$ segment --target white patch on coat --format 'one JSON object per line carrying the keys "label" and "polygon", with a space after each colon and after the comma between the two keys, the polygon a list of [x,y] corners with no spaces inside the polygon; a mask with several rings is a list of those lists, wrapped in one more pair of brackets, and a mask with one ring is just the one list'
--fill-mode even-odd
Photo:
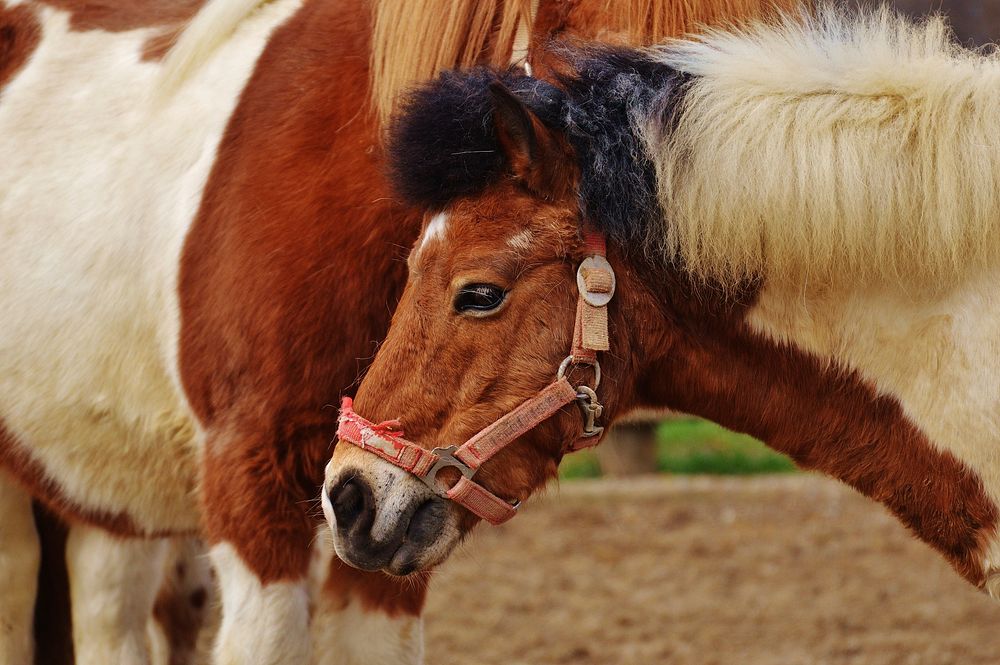
{"label": "white patch on coat", "polygon": [[69,13],[39,6],[42,39],[29,61],[4,88],[0,117],[0,350],[0,420],[49,477],[59,483],[68,498],[86,509],[127,514],[141,530],[191,530],[198,527],[196,494],[197,428],[179,386],[177,367],[179,324],[177,284],[181,247],[196,212],[226,124],[272,30],[299,8],[300,0],[275,0],[240,23],[229,39],[218,45],[173,97],[149,103],[162,66],[139,59],[153,28],[113,33],[71,30]]}
{"label": "white patch on coat", "polygon": [[276,582],[263,585],[257,576],[247,566],[231,544],[226,542],[213,546],[210,553],[218,575],[220,592],[225,611],[216,641],[213,664],[220,665],[305,665],[309,662],[310,647],[309,628],[309,601],[305,580]]}
{"label": "white patch on coat", "polygon": [[530,249],[533,239],[533,232],[529,229],[525,229],[508,239],[506,244],[513,249],[524,251]]}
{"label": "white patch on coat", "polygon": [[448,217],[447,212],[440,212],[432,216],[420,238],[417,244],[416,251],[418,255],[431,243],[437,240],[443,240],[447,231]]}
{"label": "white patch on coat", "polygon": [[75,523],[70,529],[66,547],[66,560],[69,577],[73,628],[74,653],[77,665],[103,665],[109,663],[121,665],[148,665],[150,658],[147,625],[162,580],[168,542],[163,539],[124,539],[115,537],[102,530]]}
{"label": "white patch on coat", "polygon": [[32,663],[34,647],[33,626],[37,581],[41,552],[29,495],[0,470],[0,663],[9,664]]}
{"label": "white patch on coat", "polygon": [[780,342],[787,342],[822,359],[853,370],[876,387],[878,391],[899,401],[906,416],[924,433],[936,448],[950,453],[976,473],[992,501],[1000,506],[1000,290],[1000,270],[974,277],[936,297],[919,291],[909,294],[887,287],[858,290],[817,290],[807,293],[765,288],[747,320],[755,329]]}

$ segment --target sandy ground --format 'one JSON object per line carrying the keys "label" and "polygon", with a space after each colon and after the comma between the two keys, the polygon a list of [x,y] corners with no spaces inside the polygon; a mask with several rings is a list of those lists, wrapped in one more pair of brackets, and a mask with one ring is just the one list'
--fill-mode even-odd
{"label": "sandy ground", "polygon": [[526,505],[521,516],[501,528],[483,528],[435,575],[426,616],[428,665],[521,664],[827,665],[973,665],[1000,662],[1000,606],[962,581],[935,552],[913,539],[884,509],[829,480],[806,475],[729,479],[652,477],[626,481],[571,481]]}

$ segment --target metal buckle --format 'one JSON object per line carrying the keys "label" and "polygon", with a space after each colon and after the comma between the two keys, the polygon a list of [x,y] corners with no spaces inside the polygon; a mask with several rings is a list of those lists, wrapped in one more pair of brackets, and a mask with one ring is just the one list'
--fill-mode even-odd
{"label": "metal buckle", "polygon": [[578,391],[576,396],[577,402],[582,411],[584,420],[584,426],[582,438],[588,438],[601,435],[604,430],[604,426],[598,426],[596,422],[601,416],[603,412],[603,405],[599,402],[596,394],[594,390],[587,386],[579,386],[576,390]]}
{"label": "metal buckle", "polygon": [[594,367],[595,376],[593,390],[595,390],[599,387],[601,380],[601,368],[600,364],[596,359],[592,362],[587,362],[581,363],[577,362],[573,356],[569,355],[561,363],[557,371],[557,379],[562,379],[571,364],[576,364],[590,366]]}
{"label": "metal buckle", "polygon": [[592,362],[577,363],[572,355],[565,358],[560,365],[557,372],[557,379],[562,379],[572,364],[589,365],[594,368],[595,376],[593,387],[583,385],[576,387],[576,400],[582,411],[584,422],[584,430],[581,438],[589,438],[603,434],[604,428],[595,424],[603,412],[603,405],[599,402],[596,392],[601,380],[601,369],[600,364],[596,359]]}
{"label": "metal buckle", "polygon": [[451,446],[434,448],[431,452],[439,458],[424,475],[418,476],[427,486],[439,496],[447,498],[448,489],[443,489],[436,481],[436,476],[442,469],[450,467],[456,468],[464,477],[471,480],[476,471],[454,456],[454,453],[458,450],[458,446],[452,444]]}

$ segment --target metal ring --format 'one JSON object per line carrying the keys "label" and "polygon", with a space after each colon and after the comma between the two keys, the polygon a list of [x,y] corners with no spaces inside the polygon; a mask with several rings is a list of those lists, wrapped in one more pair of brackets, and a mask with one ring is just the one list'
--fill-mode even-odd
{"label": "metal ring", "polygon": [[601,368],[599,363],[596,359],[592,362],[580,363],[577,362],[572,355],[568,355],[561,363],[557,371],[557,379],[562,379],[571,364],[575,364],[591,366],[594,368],[595,376],[593,390],[596,390],[600,384],[601,380]]}
{"label": "metal ring", "polygon": [[[616,289],[616,277],[613,269],[605,257],[598,255],[586,257],[579,266],[577,272],[577,284],[580,295],[590,305],[596,307],[605,307],[612,299]],[[587,290],[584,275],[584,270],[592,270],[607,273],[610,278],[610,290],[606,293],[592,292]]]}

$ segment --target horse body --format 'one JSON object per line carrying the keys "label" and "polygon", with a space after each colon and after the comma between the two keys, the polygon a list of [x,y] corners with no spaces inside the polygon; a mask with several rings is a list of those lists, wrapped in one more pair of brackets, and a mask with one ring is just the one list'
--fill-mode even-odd
{"label": "horse body", "polygon": [[137,534],[188,531],[198,527],[195,491],[197,443],[196,428],[179,383],[177,366],[179,317],[176,286],[183,242],[194,218],[223,130],[271,30],[296,7],[287,2],[247,21],[186,86],[161,104],[155,98],[162,63],[141,61],[139,54],[151,31],[146,29],[113,33],[71,30],[69,13],[39,6],[40,40],[26,65],[4,89],[0,117],[5,194],[0,205],[4,231],[2,280],[11,286],[0,297],[3,354],[0,415],[10,440],[5,442],[5,456],[24,468],[40,489],[57,484],[60,498],[49,498],[80,517],[121,516]]}
{"label": "horse body", "polygon": [[[33,491],[67,517],[130,535],[179,534],[197,529],[201,521],[197,492],[205,437],[181,386],[179,281],[184,243],[194,223],[226,128],[272,31],[298,11],[300,2],[271,3],[245,19],[168,94],[160,92],[174,62],[146,58],[145,46],[163,30],[158,26],[117,31],[80,27],[73,11],[32,4],[12,9],[32,19],[37,35],[20,67],[0,92],[0,152],[6,156],[0,169],[3,283],[9,285],[0,296],[0,334],[2,455],[5,466]],[[142,662],[145,625],[155,591],[158,564],[133,546],[88,538],[90,545],[69,550],[80,662]],[[257,620],[298,623],[300,627],[267,646],[284,650],[281,658],[302,661],[308,648],[305,594],[285,584],[261,591],[257,614],[238,624],[239,615],[230,613],[220,658],[237,658],[247,640],[240,634]],[[223,576],[224,594],[233,607],[232,588],[246,581]],[[136,565],[128,585],[112,567]],[[24,645],[14,644],[8,662],[23,662]],[[224,572],[239,575],[240,559],[231,554]],[[341,47],[353,53],[363,51],[364,45],[340,39]],[[272,661],[266,648],[250,657]],[[121,598],[121,614],[107,613]],[[110,568],[102,578],[100,564]]]}
{"label": "horse body", "polygon": [[[371,422],[387,421],[426,448],[460,444],[543,390],[580,334],[572,303],[588,295],[573,274],[591,252],[580,231],[601,231],[618,282],[609,306],[611,351],[600,355],[602,380],[597,392],[609,421],[637,406],[661,406],[696,414],[759,437],[807,468],[822,470],[883,504],[972,583],[998,595],[997,527],[1000,516],[1000,370],[996,283],[1000,273],[1000,227],[992,156],[974,173],[952,170],[997,141],[993,82],[999,61],[953,47],[936,19],[918,26],[886,13],[856,16],[830,13],[667,45],[657,52],[595,47],[571,50],[560,89],[528,77],[479,72],[445,75],[412,96],[389,142],[398,191],[436,214],[410,258],[412,273],[392,327],[353,404]],[[371,550],[354,501],[343,502],[344,478],[379,489],[362,491],[362,514],[376,513],[376,524],[411,520],[401,496],[427,500],[427,484],[356,446],[337,446],[327,479],[326,498],[338,552],[361,565]],[[495,495],[515,503],[542,485],[581,428],[578,410],[566,408],[478,466],[451,464]],[[477,522],[468,511],[449,501],[439,512],[437,536],[424,546],[435,563]],[[784,76],[818,53],[836,66],[817,77]],[[582,359],[572,376],[580,385],[593,386],[596,376]],[[466,291],[496,295],[469,308]],[[429,118],[445,129],[428,136]]]}

